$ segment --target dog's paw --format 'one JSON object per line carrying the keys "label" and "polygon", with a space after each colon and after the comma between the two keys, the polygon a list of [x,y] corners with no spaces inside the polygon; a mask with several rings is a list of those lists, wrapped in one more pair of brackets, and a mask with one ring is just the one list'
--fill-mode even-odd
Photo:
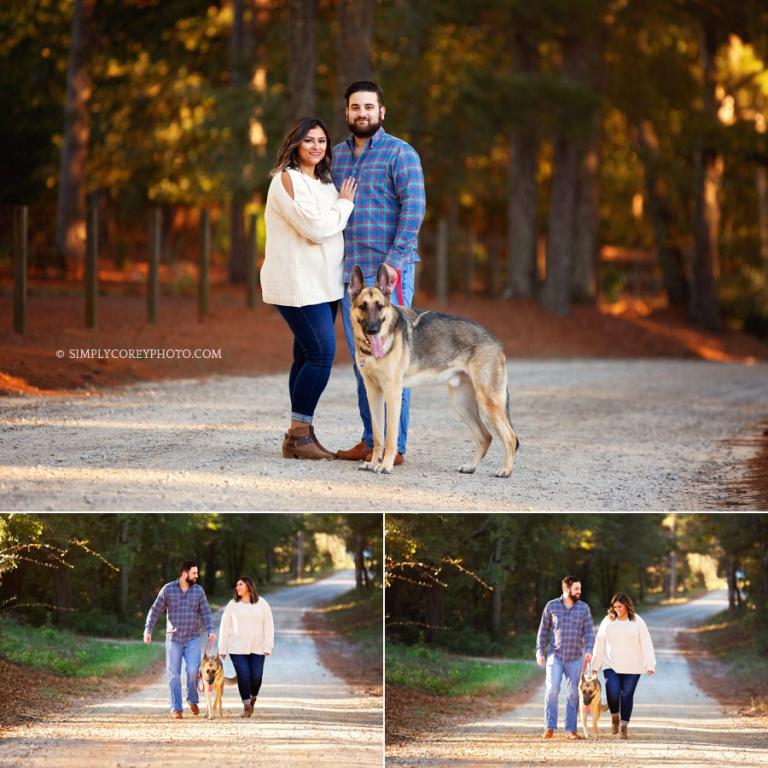
{"label": "dog's paw", "polygon": [[476,466],[470,465],[464,465],[460,467],[458,471],[461,473],[468,474],[472,474],[476,471]]}
{"label": "dog's paw", "polygon": [[373,469],[373,471],[379,474],[390,474],[392,471],[392,465],[388,466],[382,463],[376,465]]}
{"label": "dog's paw", "polygon": [[512,473],[512,472],[511,468],[510,470],[500,469],[494,475],[495,477],[502,478],[506,478],[510,477]]}
{"label": "dog's paw", "polygon": [[369,471],[375,471],[376,466],[378,466],[378,462],[372,462],[374,461],[368,462],[365,461],[358,465],[358,470]]}

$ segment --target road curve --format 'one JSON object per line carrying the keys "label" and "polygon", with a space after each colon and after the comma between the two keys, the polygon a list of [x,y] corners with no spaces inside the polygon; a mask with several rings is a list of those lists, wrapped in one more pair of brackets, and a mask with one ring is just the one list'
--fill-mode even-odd
{"label": "road curve", "polygon": [[244,765],[279,767],[339,766],[341,754],[345,765],[363,768],[381,764],[383,753],[383,713],[381,697],[365,696],[353,690],[321,664],[310,632],[305,628],[302,616],[355,586],[353,573],[347,570],[312,584],[276,591],[266,596],[274,612],[276,635],[274,654],[266,660],[264,683],[254,715],[249,721],[238,718],[242,707],[235,685],[226,686],[224,702],[224,719],[212,721],[192,717],[187,709],[183,721],[174,721],[169,718],[167,687],[164,674],[148,687],[121,700],[90,704],[29,726],[6,730],[0,743],[0,766],[22,768],[187,768],[195,764],[240,768]]}

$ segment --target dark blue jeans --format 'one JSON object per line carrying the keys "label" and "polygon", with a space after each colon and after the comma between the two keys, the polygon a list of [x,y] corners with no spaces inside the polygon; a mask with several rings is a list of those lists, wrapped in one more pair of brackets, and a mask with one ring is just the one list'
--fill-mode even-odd
{"label": "dark blue jeans", "polygon": [[250,701],[250,697],[257,697],[262,684],[263,671],[265,656],[258,654],[230,654],[231,659],[236,672],[238,689],[241,698],[244,702]]}
{"label": "dark blue jeans", "polygon": [[621,723],[628,723],[632,714],[634,693],[640,678],[640,674],[629,674],[617,673],[610,668],[603,670],[606,686],[606,697],[611,714],[620,714]]}
{"label": "dark blue jeans", "polygon": [[336,341],[334,327],[335,318],[338,310],[338,301],[333,302],[299,307],[276,306],[277,310],[286,321],[294,335],[293,362],[289,376],[289,389],[291,404],[291,418],[311,425],[316,406],[329,380],[336,349]]}

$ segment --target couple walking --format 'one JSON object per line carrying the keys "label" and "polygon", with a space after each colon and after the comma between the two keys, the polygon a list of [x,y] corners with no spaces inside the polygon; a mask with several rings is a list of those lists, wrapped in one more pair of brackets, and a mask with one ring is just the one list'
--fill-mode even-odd
{"label": "couple walking", "polygon": [[[293,363],[289,374],[290,426],[281,446],[285,458],[369,460],[373,444],[371,418],[364,384],[356,364],[357,400],[363,428],[361,440],[351,449],[332,452],[323,447],[314,433],[313,417],[318,402],[328,382],[336,350],[334,324],[341,301],[342,322],[350,357],[355,360],[354,340],[350,318],[350,298],[346,289],[354,265],[360,266],[366,285],[373,284],[380,265],[384,264],[395,289],[394,303],[410,306],[413,298],[417,237],[426,209],[423,174],[417,153],[409,144],[388,134],[382,126],[386,111],[381,88],[371,81],[353,82],[345,92],[345,118],[351,134],[332,149],[328,130],[320,118],[302,117],[285,137],[278,152],[265,208],[266,254],[260,277],[264,302],[275,306],[293,333]],[[403,464],[409,421],[409,390],[403,390],[396,464]]]}
{"label": "couple walking", "polygon": [[568,699],[566,707],[565,729],[569,739],[580,739],[577,728],[580,677],[585,666],[590,664],[595,672],[602,669],[605,681],[606,696],[612,719],[612,733],[627,739],[635,690],[642,674],[654,675],[656,661],[652,642],[645,622],[635,611],[631,598],[621,591],[611,598],[607,615],[601,623],[596,636],[589,606],[581,600],[581,583],[575,576],[566,576],[562,581],[562,596],[546,603],[537,635],[536,655],[538,664],[546,669],[544,739],[551,739],[557,727],[558,700],[562,679],[566,678]]}
{"label": "couple walking", "polygon": [[[210,608],[203,588],[198,584],[199,572],[197,564],[192,561],[181,561],[178,578],[162,587],[147,616],[143,642],[151,644],[154,625],[163,611],[167,613],[166,648],[166,668],[169,690],[171,716],[178,720],[183,717],[181,678],[182,658],[186,666],[187,701],[193,715],[199,715],[198,675],[201,659],[200,634],[203,627],[208,631],[207,648],[211,651],[216,640]],[[250,577],[241,577],[236,581],[233,597],[224,610],[219,629],[218,653],[223,659],[229,654],[236,672],[238,689],[243,703],[243,717],[250,717],[262,683],[265,657],[271,654],[274,644],[274,627],[270,606],[258,593]]]}

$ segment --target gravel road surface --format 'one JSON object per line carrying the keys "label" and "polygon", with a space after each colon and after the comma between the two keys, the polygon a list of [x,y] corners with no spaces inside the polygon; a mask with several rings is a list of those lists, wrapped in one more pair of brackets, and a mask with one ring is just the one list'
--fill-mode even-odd
{"label": "gravel road surface", "polygon": [[694,685],[687,662],[675,643],[678,633],[728,606],[724,592],[716,592],[687,604],[660,608],[643,614],[653,639],[657,656],[657,671],[653,677],[643,676],[638,685],[630,728],[630,738],[626,743],[610,735],[610,713],[604,713],[600,721],[601,738],[597,741],[567,741],[562,730],[565,707],[564,685],[561,693],[559,729],[552,741],[544,741],[544,690],[542,670],[542,684],[528,703],[494,719],[475,722],[388,749],[386,766],[473,768],[495,768],[499,766],[600,766],[626,768],[725,768],[729,766],[748,768],[768,765],[768,718],[748,718],[726,713],[721,706]]}
{"label": "gravel road surface", "polygon": [[[383,757],[383,713],[381,697],[366,696],[352,689],[321,665],[311,633],[304,628],[303,614],[354,587],[354,573],[346,571],[312,584],[273,592],[266,597],[274,612],[276,639],[274,653],[266,660],[264,682],[252,719],[240,719],[242,707],[235,684],[225,688],[223,720],[206,721],[202,715],[195,719],[186,709],[181,722],[170,719],[165,674],[150,686],[122,700],[88,705],[31,726],[9,729],[0,740],[0,766],[24,768],[186,768],[196,765],[285,768],[341,765],[363,767],[381,764]],[[154,637],[162,636],[165,621],[161,618]]]}
{"label": "gravel road surface", "polygon": [[[172,381],[105,391],[101,396],[17,397],[0,399],[0,509],[9,510],[395,510],[697,510],[722,508],[735,503],[731,485],[742,477],[745,460],[754,449],[743,444],[768,414],[768,366],[672,360],[579,360],[561,361],[513,361],[509,365],[512,416],[521,444],[511,479],[491,477],[501,464],[502,451],[496,440],[474,476],[455,471],[473,453],[469,433],[451,408],[445,385],[430,385],[413,390],[408,460],[388,477],[360,471],[352,462],[310,462],[281,459],[280,448],[289,410],[286,375]],[[350,447],[361,437],[350,367],[336,367],[314,420],[319,438],[330,449]],[[744,507],[755,507],[748,498],[738,497]]]}

